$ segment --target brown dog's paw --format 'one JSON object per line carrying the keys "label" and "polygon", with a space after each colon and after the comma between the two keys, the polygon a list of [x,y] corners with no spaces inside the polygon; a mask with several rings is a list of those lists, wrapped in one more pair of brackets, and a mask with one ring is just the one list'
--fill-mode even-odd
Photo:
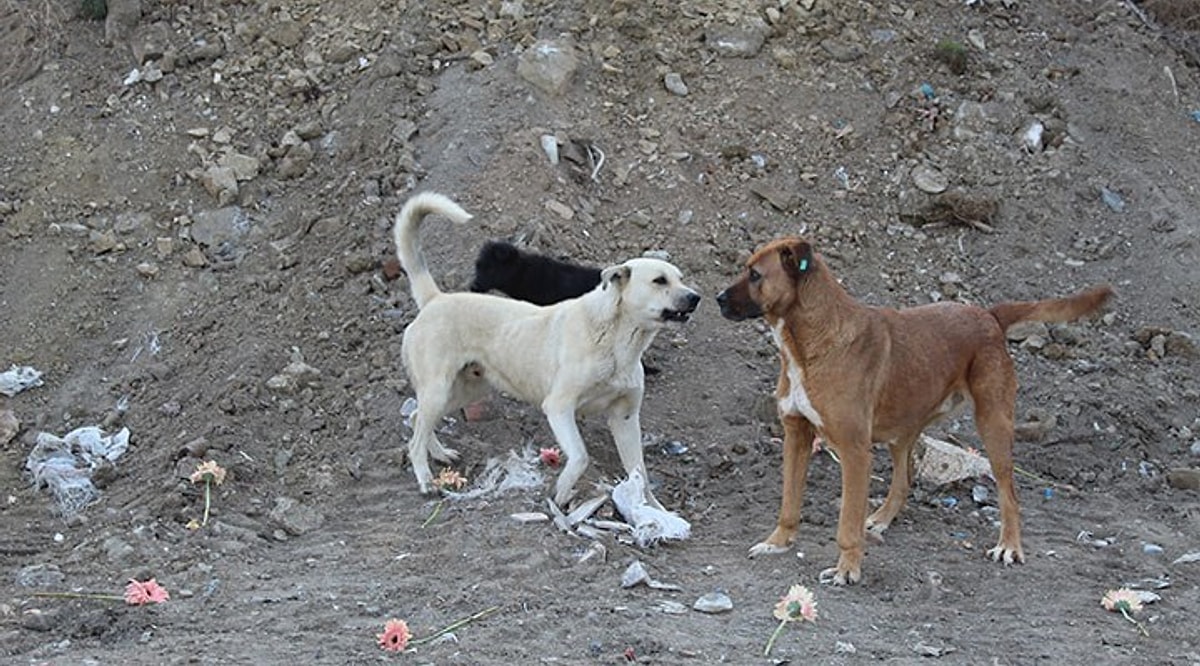
{"label": "brown dog's paw", "polygon": [[994,561],[1009,565],[1016,563],[1025,563],[1025,558],[1023,552],[1020,546],[1014,548],[1005,545],[1002,543],[987,551],[988,556]]}
{"label": "brown dog's paw", "polygon": [[786,552],[790,549],[790,545],[777,545],[768,541],[764,541],[754,545],[749,550],[748,557],[752,559],[760,556],[780,554]]}
{"label": "brown dog's paw", "polygon": [[832,567],[822,570],[819,575],[819,582],[823,584],[832,584],[838,586],[843,586],[860,582],[861,578],[861,569],[855,569],[844,571],[840,567]]}

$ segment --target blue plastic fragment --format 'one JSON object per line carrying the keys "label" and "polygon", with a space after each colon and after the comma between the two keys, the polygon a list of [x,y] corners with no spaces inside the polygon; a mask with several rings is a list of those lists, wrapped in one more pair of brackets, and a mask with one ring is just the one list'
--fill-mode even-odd
{"label": "blue plastic fragment", "polygon": [[925,98],[926,99],[933,99],[935,96],[935,92],[933,87],[928,83],[922,83],[920,86],[920,91]]}

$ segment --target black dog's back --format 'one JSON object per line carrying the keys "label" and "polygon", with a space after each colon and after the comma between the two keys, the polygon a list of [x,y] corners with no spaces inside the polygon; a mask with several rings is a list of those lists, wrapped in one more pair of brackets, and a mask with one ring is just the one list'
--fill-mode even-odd
{"label": "black dog's back", "polygon": [[580,296],[596,287],[600,282],[601,269],[594,267],[584,266],[521,250],[506,242],[493,241],[484,245],[476,260],[474,280],[470,288],[476,292],[499,291],[511,297],[540,305],[548,305]]}

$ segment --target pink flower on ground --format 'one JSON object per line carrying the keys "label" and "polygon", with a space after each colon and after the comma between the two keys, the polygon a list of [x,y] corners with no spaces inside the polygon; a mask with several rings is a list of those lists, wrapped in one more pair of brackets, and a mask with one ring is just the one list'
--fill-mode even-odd
{"label": "pink flower on ground", "polygon": [[130,580],[125,589],[124,598],[128,605],[143,605],[149,603],[163,603],[169,600],[169,592],[160,585],[153,578],[144,582],[140,582],[134,579]]}
{"label": "pink flower on ground", "polygon": [[544,465],[552,467],[558,467],[561,462],[561,451],[556,447],[551,448],[543,448],[539,450],[539,460]]}
{"label": "pink flower on ground", "polygon": [[196,470],[190,475],[190,480],[194,483],[200,483],[205,481],[208,476],[214,485],[219,485],[223,483],[226,475],[226,470],[218,465],[215,461],[209,460],[198,465]]}
{"label": "pink flower on ground", "polygon": [[1128,613],[1139,611],[1142,607],[1142,601],[1138,594],[1133,590],[1126,588],[1121,588],[1114,590],[1110,590],[1105,593],[1101,601],[1102,606],[1108,611]]}
{"label": "pink flower on ground", "polygon": [[392,652],[403,652],[406,648],[411,637],[411,633],[405,621],[397,619],[391,619],[386,622],[385,626],[384,633],[378,635],[379,646],[386,650]]}
{"label": "pink flower on ground", "polygon": [[434,484],[441,490],[459,490],[466,484],[468,479],[455,470],[448,468],[444,468],[434,480]]}
{"label": "pink flower on ground", "polygon": [[816,604],[812,592],[802,585],[793,585],[776,606],[773,615],[778,619],[785,622],[798,620],[815,621],[817,615]]}

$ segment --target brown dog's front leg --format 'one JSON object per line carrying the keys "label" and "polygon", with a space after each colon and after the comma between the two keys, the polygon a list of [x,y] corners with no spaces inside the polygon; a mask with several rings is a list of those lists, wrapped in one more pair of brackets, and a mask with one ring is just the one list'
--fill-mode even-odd
{"label": "brown dog's front leg", "polygon": [[849,445],[836,447],[841,459],[842,489],[842,499],[837,536],[840,553],[837,566],[821,572],[820,579],[839,585],[858,582],[861,578],[861,566],[865,548],[865,522],[868,502],[871,462],[871,444],[852,440]]}
{"label": "brown dog's front leg", "polygon": [[780,510],[776,528],[766,540],[755,545],[749,551],[749,557],[786,552],[798,530],[806,487],[808,468],[813,449],[812,444],[815,434],[812,424],[800,415],[784,415],[782,419],[785,431],[785,438],[783,446],[782,491]]}

